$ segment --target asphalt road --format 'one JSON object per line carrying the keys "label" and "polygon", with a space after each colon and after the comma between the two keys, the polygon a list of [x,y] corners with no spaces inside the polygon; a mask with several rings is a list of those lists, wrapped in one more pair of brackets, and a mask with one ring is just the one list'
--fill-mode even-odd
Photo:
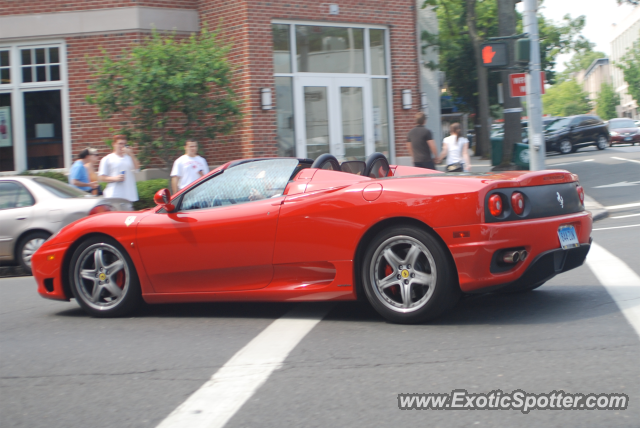
{"label": "asphalt road", "polygon": [[[32,277],[0,279],[0,427],[156,427],[239,351],[252,342],[277,319],[294,308],[311,314],[321,307],[329,312],[294,348],[288,356],[231,416],[226,427],[426,426],[435,427],[497,426],[542,427],[637,427],[640,416],[640,337],[589,265],[558,276],[534,292],[516,295],[487,294],[463,299],[451,313],[431,324],[410,326],[388,324],[365,303],[340,303],[327,308],[322,304],[191,304],[148,306],[137,317],[109,320],[89,318],[74,303],[51,302],[38,297]],[[524,415],[520,411],[419,410],[399,411],[397,393],[449,393],[453,388],[486,393],[496,389],[544,393],[556,390],[578,393],[627,393],[631,400],[627,410],[536,410]],[[640,180],[640,163],[610,160],[611,156],[640,160],[640,149],[623,147],[600,152],[586,148],[574,155],[547,157],[547,164],[579,162],[560,166],[579,174],[586,191],[605,206],[640,202],[640,187],[598,188],[602,184]],[[612,209],[610,217],[594,224],[593,240],[640,276],[637,247],[640,236],[640,208]]]}

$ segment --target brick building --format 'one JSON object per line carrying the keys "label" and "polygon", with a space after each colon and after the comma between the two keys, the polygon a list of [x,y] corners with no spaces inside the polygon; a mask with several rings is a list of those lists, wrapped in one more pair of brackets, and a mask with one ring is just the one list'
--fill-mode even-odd
{"label": "brick building", "polygon": [[113,56],[132,43],[142,40],[153,28],[187,34],[196,31],[206,22],[211,29],[221,24],[222,36],[233,43],[230,59],[237,67],[235,79],[239,96],[243,99],[244,118],[232,135],[212,141],[201,141],[203,154],[212,165],[243,157],[268,156],[316,157],[326,151],[343,158],[363,158],[374,151],[384,152],[393,160],[406,155],[406,135],[413,125],[414,114],[421,108],[421,89],[416,27],[416,0],[341,0],[331,4],[309,0],[269,1],[243,0],[0,0],[0,120],[5,120],[4,134],[0,142],[0,173],[36,169],[68,168],[77,152],[89,145],[108,153],[104,140],[110,136],[109,127],[118,128],[118,122],[106,123],[97,117],[97,108],[86,103],[87,86],[91,83],[86,57],[99,56],[103,47]]}

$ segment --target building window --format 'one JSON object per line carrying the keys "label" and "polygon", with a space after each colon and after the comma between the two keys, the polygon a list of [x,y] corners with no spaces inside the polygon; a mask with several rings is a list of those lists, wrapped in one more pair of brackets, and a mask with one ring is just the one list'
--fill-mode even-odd
{"label": "building window", "polygon": [[363,44],[364,42],[364,29],[360,28],[319,26],[296,25],[296,44],[298,71],[303,72],[336,73],[365,73]]}
{"label": "building window", "polygon": [[291,73],[291,57],[290,34],[290,26],[286,24],[275,24],[272,26],[273,40],[273,55],[274,69],[275,73]]}
{"label": "building window", "polygon": [[22,83],[38,82],[59,81],[60,77],[59,47],[50,47],[48,48],[29,48],[21,49]]}
{"label": "building window", "polygon": [[68,137],[68,111],[67,90],[65,78],[65,51],[63,43],[51,43],[46,45],[34,45],[18,44],[0,47],[0,173],[39,169],[54,169],[65,168],[71,162],[64,154],[70,153]]}
{"label": "building window", "polygon": [[275,79],[278,152],[279,156],[292,156],[314,158],[324,153],[331,153],[343,160],[365,159],[369,154],[378,151],[394,159],[390,117],[388,30],[380,27],[349,24],[345,25],[330,23],[309,25],[305,23],[285,22],[274,22],[272,26],[273,42],[273,58]]}
{"label": "building window", "polygon": [[276,93],[276,111],[277,129],[278,151],[278,156],[285,157],[296,157],[294,131],[294,115],[293,102],[292,77],[275,77]]}
{"label": "building window", "polygon": [[10,71],[10,50],[0,50],[0,85],[7,84],[11,84]]}

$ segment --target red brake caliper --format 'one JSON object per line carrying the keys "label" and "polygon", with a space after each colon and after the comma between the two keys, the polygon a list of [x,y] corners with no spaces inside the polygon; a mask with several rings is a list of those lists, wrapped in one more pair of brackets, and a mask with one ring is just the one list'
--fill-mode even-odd
{"label": "red brake caliper", "polygon": [[124,270],[120,270],[116,275],[116,283],[118,286],[118,287],[122,289],[124,287],[125,279],[125,274]]}
{"label": "red brake caliper", "polygon": [[[399,286],[397,285],[391,285],[393,286],[389,287],[390,292],[395,296],[397,296],[399,292]],[[385,268],[385,278],[393,273],[393,269],[392,268],[388,263]]]}

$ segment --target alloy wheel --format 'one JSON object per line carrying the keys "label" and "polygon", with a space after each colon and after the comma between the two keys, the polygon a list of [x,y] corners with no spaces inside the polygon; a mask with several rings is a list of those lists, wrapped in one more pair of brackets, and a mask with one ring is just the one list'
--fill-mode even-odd
{"label": "alloy wheel", "polygon": [[74,271],[76,286],[82,300],[91,307],[98,310],[105,310],[117,306],[124,298],[130,286],[131,278],[128,265],[122,253],[112,245],[105,243],[96,243],[85,249],[77,260]]}
{"label": "alloy wheel", "polygon": [[602,135],[598,137],[597,144],[598,149],[603,150],[606,148],[608,142],[606,138]]}
{"label": "alloy wheel", "polygon": [[426,305],[433,295],[437,281],[437,270],[433,256],[427,247],[417,239],[412,236],[393,236],[380,244],[373,256],[370,265],[370,277],[373,283],[373,291],[380,302],[389,309],[402,313],[414,312]]}
{"label": "alloy wheel", "polygon": [[567,154],[571,152],[572,150],[572,146],[570,141],[568,140],[562,140],[560,144],[560,152],[564,154]]}

